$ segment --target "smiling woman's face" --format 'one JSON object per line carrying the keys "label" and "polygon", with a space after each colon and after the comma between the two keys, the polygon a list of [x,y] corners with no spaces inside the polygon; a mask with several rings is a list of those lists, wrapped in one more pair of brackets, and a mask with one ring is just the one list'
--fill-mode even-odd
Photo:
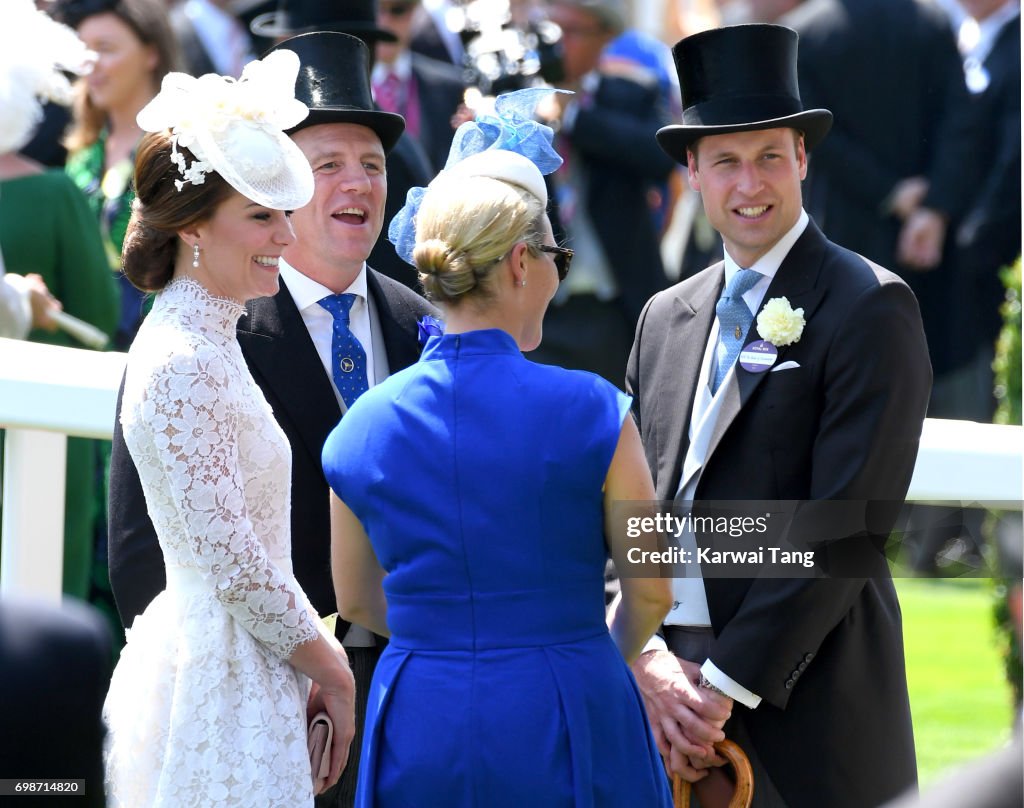
{"label": "smiling woman's face", "polygon": [[187,274],[199,280],[211,293],[241,302],[278,293],[278,261],[283,251],[295,238],[286,213],[259,205],[233,191],[216,209],[212,217],[196,227],[190,243],[199,242],[199,267],[189,267]]}

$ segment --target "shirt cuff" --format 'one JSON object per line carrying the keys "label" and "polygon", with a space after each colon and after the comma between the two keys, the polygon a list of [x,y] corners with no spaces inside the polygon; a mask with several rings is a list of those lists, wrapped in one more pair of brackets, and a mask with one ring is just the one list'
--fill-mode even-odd
{"label": "shirt cuff", "polygon": [[761,697],[748,690],[717,668],[709,658],[701,667],[701,672],[706,678],[710,682],[731,698],[749,708],[754,709],[761,703]]}
{"label": "shirt cuff", "polygon": [[668,651],[668,647],[666,642],[663,637],[658,634],[653,634],[642,649],[641,654],[651,651]]}

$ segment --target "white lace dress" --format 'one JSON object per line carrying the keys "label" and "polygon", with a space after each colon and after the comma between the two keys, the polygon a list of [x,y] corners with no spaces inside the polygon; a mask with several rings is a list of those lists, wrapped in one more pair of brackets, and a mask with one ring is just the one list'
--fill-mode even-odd
{"label": "white lace dress", "polygon": [[313,805],[304,713],[309,682],[286,661],[298,645],[317,636],[315,613],[290,571],[290,447],[244,363],[234,332],[244,307],[211,294],[193,280],[175,280],[159,294],[130,351],[121,415],[126,444],[136,465],[167,567],[167,587],[135,621],[114,674],[103,712],[109,731],[106,752],[108,805],[128,807],[251,806],[293,808]]}

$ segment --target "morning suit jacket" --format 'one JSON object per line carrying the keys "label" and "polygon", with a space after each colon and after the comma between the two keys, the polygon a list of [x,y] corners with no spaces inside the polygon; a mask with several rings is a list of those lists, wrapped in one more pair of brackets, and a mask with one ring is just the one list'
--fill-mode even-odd
{"label": "morning suit jacket", "polygon": [[[238,326],[238,339],[247,365],[262,390],[292,448],[292,556],[295,576],[320,615],[337,612],[330,568],[329,490],[321,465],[321,447],[342,416],[335,394],[294,300],[283,282],[276,296],[251,300]],[[111,586],[123,624],[128,627],[165,586],[163,558],[149,516],[135,466],[126,447],[119,418],[115,422],[111,462],[108,543]],[[420,351],[417,322],[422,315],[438,313],[428,302],[393,281],[369,269],[367,273],[368,293],[375,303],[391,374],[417,362]],[[338,620],[337,636],[343,637],[348,625]]]}
{"label": "morning suit jacket", "polygon": [[[725,397],[696,489],[695,500],[869,500],[886,514],[870,525],[871,540],[883,541],[892,524],[886,502],[902,502],[909,485],[930,390],[931,373],[917,303],[899,277],[826,240],[812,220],[782,263],[763,300],[786,296],[794,308],[803,308],[806,324],[799,341],[780,349],[776,365],[795,361],[800,367],[752,374],[738,366],[719,393]],[[884,557],[870,543],[853,545],[864,578],[792,579],[704,579],[714,637],[709,658],[727,675],[764,699],[754,711],[736,703],[732,720],[744,721],[763,764],[792,808],[864,808],[891,799],[916,781],[916,769],[905,674],[899,606]],[[653,297],[641,316],[627,371],[627,388],[634,396],[634,412],[660,501],[674,499],[678,489],[701,362],[725,277],[721,262]],[[755,321],[742,344],[757,339]],[[818,546],[818,560],[838,548]]]}
{"label": "morning suit jacket", "polygon": [[634,323],[647,300],[667,284],[660,253],[660,241],[647,198],[650,185],[666,181],[676,164],[658,145],[654,136],[657,130],[670,122],[656,83],[643,84],[623,77],[602,75],[593,96],[581,101],[568,138],[575,152],[568,159],[580,159],[587,176],[586,208],[619,288],[623,307],[630,324]]}

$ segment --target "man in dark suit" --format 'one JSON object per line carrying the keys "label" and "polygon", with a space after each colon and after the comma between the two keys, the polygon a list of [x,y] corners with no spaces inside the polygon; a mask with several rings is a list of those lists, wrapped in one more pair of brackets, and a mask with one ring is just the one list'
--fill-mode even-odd
{"label": "man in dark suit", "polygon": [[[1016,0],[963,0],[963,5],[972,17],[963,26],[964,65],[972,110],[977,122],[970,175],[972,191],[968,210],[955,236],[957,270],[955,299],[963,304],[961,310],[966,316],[957,346],[966,360],[960,417],[989,422],[994,410],[992,363],[995,343],[1002,321],[998,310],[1005,293],[998,271],[1011,264],[1021,252],[1021,40],[1020,7]],[[976,32],[969,39],[967,31]]]}
{"label": "man in dark suit", "polygon": [[[348,292],[357,295],[350,313],[350,329],[365,350],[368,384],[373,384],[419,359],[417,318],[437,312],[418,295],[367,267],[366,260],[382,226],[387,183],[384,155],[395,145],[405,125],[400,116],[374,110],[369,89],[367,48],[358,39],[338,33],[312,33],[287,40],[278,46],[296,51],[302,65],[295,96],[310,107],[310,115],[290,134],[311,162],[316,183],[313,200],[291,216],[297,239],[283,255],[280,292],[273,297],[251,301],[238,329],[239,343],[253,377],[261,387],[292,447],[292,552],[295,575],[321,616],[337,612],[330,567],[329,489],[319,460],[324,440],[343,415],[344,401],[332,379],[332,315],[318,303],[326,296]],[[165,585],[162,557],[146,508],[138,478],[117,422],[111,462],[109,549],[112,588],[124,623],[128,626]],[[357,682],[357,734],[345,773],[334,792],[318,798],[318,805],[352,805],[366,691],[381,648],[369,631],[339,621],[335,632],[346,648]]]}
{"label": "man in dark suit", "polygon": [[466,87],[461,70],[450,63],[436,60],[410,50],[414,15],[419,8],[418,0],[382,0],[378,5],[378,22],[381,28],[392,32],[397,38],[397,42],[379,41],[376,47],[376,61],[371,76],[375,99],[382,109],[400,114],[406,119],[407,133],[418,141],[430,160],[432,171],[436,173],[444,168],[454,135],[452,119],[462,103]]}
{"label": "man in dark suit", "polygon": [[[916,773],[898,602],[884,556],[874,548],[887,534],[911,479],[930,386],[930,368],[918,307],[907,285],[892,273],[828,241],[803,210],[800,184],[807,172],[807,152],[827,134],[833,116],[824,109],[804,110],[796,83],[796,33],[782,26],[753,25],[716,29],[685,38],[673,49],[683,93],[683,124],[660,129],[657,141],[688,170],[690,187],[701,194],[708,220],[722,236],[727,259],[653,297],[640,317],[626,377],[659,499],[684,503],[718,500],[799,501],[791,529],[805,534],[821,563],[843,556],[857,568],[831,566],[831,577],[780,577],[778,568],[744,578],[718,578],[706,566],[699,577],[675,580],[676,602],[664,625],[664,643],[655,639],[633,667],[658,741],[677,771],[692,780],[710,762],[704,753],[732,699],[726,734],[748,752],[755,772],[754,805],[800,808],[862,808],[880,803],[915,783]],[[844,511],[853,523],[826,523],[822,532],[808,535],[803,514],[819,514],[837,501],[853,501]],[[778,313],[784,329],[753,318],[763,305]]]}

